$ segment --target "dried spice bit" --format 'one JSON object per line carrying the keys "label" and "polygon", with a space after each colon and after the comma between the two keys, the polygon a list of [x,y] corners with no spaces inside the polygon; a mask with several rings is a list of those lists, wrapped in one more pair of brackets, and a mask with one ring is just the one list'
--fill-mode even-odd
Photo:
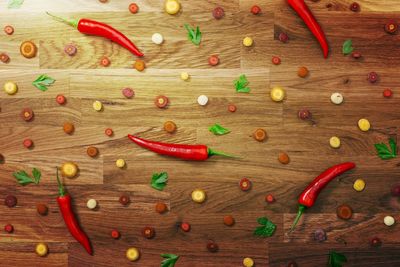
{"label": "dried spice bit", "polygon": [[65,96],[60,94],[61,95],[57,95],[56,98],[56,102],[60,105],[64,105],[66,102],[66,100]]}
{"label": "dried spice bit", "polygon": [[253,45],[253,39],[250,37],[245,37],[242,42],[245,47],[249,47]]}
{"label": "dried spice bit", "polygon": [[242,191],[246,191],[250,190],[252,185],[251,181],[247,178],[242,178],[239,182],[239,186]]}
{"label": "dried spice bit", "polygon": [[124,88],[122,91],[123,96],[129,99],[133,97],[134,97],[135,94],[133,89],[126,87],[128,88]]}
{"label": "dried spice bit", "polygon": [[105,67],[108,67],[109,66],[111,62],[108,57],[103,57],[100,62],[101,65]]}
{"label": "dried spice bit", "polygon": [[224,17],[224,9],[221,7],[216,7],[212,12],[213,17],[218,20]]}
{"label": "dried spice bit", "polygon": [[349,220],[352,216],[353,212],[350,206],[344,204],[337,207],[337,214],[338,218],[345,220]]}
{"label": "dried spice bit", "polygon": [[272,59],[272,63],[275,65],[280,65],[281,63],[281,59],[277,56],[273,56]]}
{"label": "dried spice bit", "polygon": [[69,122],[65,122],[63,125],[63,131],[67,134],[71,135],[74,132],[75,128],[73,123]]}
{"label": "dried spice bit", "polygon": [[130,197],[127,195],[121,195],[119,199],[119,201],[123,206],[127,206],[130,202]]}
{"label": "dried spice bit", "polygon": [[276,87],[273,87],[270,93],[270,95],[271,99],[275,102],[282,102],[285,97],[285,93],[284,89],[278,86],[274,86]]}
{"label": "dried spice bit", "polygon": [[165,213],[168,209],[167,205],[163,202],[160,202],[156,203],[155,209],[156,211],[157,212],[161,214]]}
{"label": "dried spice bit", "polygon": [[259,6],[255,5],[254,4],[251,8],[250,12],[254,15],[257,15],[261,13],[261,8]]}
{"label": "dried spice bit", "polygon": [[377,73],[375,72],[370,72],[368,75],[367,80],[371,83],[375,83],[377,82],[379,78]]}
{"label": "dried spice bit", "polygon": [[371,239],[370,242],[371,247],[380,247],[382,245],[382,241],[377,237],[375,237]]}
{"label": "dried spice bit", "polygon": [[386,23],[384,28],[387,33],[392,34],[396,33],[398,28],[397,22],[396,24],[393,20],[390,20],[390,21]]}
{"label": "dried spice bit", "polygon": [[114,228],[111,232],[111,237],[114,239],[119,239],[120,237],[121,236],[119,231],[115,229]]}
{"label": "dried spice bit", "polygon": [[204,190],[200,189],[195,189],[197,190],[192,191],[191,196],[192,200],[197,203],[203,203],[206,199],[206,194]]}
{"label": "dried spice bit", "polygon": [[131,13],[134,14],[138,13],[139,9],[138,5],[135,3],[131,3],[128,8]]}
{"label": "dried spice bit", "polygon": [[282,32],[281,32],[278,37],[279,41],[281,41],[283,43],[287,43],[289,39],[289,37],[286,33]]}
{"label": "dried spice bit", "polygon": [[306,78],[308,76],[309,72],[309,71],[306,67],[302,66],[304,67],[300,67],[297,72],[297,75],[302,78]]}
{"label": "dried spice bit", "polygon": [[97,148],[93,146],[91,146],[87,148],[87,152],[86,150],[88,156],[93,157],[93,158],[97,156],[99,152]]}
{"label": "dried spice bit", "polygon": [[125,167],[126,165],[126,163],[124,159],[117,159],[115,163],[117,167],[121,169]]}
{"label": "dried spice bit", "polygon": [[13,225],[9,224],[8,224],[4,226],[4,230],[8,233],[12,233],[14,230],[14,229]]}
{"label": "dried spice bit", "polygon": [[146,66],[144,61],[142,60],[136,60],[134,64],[134,68],[138,71],[140,71],[140,72],[144,70]]}
{"label": "dried spice bit", "polygon": [[386,98],[391,98],[393,94],[393,91],[390,89],[385,89],[383,92],[383,96]]}
{"label": "dried spice bit", "polygon": [[224,215],[223,222],[226,226],[233,226],[235,224],[235,220],[232,215],[226,215],[225,217]]}
{"label": "dried spice bit", "polygon": [[384,219],[384,224],[387,226],[391,226],[395,224],[395,220],[394,217],[390,216],[385,216]]}
{"label": "dried spice bit", "polygon": [[213,253],[218,252],[219,249],[218,244],[213,241],[211,241],[207,243],[206,247],[208,251]]}
{"label": "dried spice bit", "polygon": [[314,233],[314,240],[321,242],[325,241],[327,239],[325,231],[322,229],[317,229]]}
{"label": "dried spice bit", "polygon": [[166,108],[169,103],[169,99],[165,96],[161,95],[155,98],[155,102],[154,102],[157,107],[160,108]]}
{"label": "dried spice bit", "polygon": [[180,229],[181,227],[182,231],[187,232],[189,232],[191,228],[190,224],[186,222],[182,222],[180,225]]}
{"label": "dried spice bit", "polygon": [[365,188],[365,181],[362,179],[358,179],[354,182],[353,187],[353,189],[359,192],[363,191]]}
{"label": "dried spice bit", "polygon": [[144,237],[148,239],[152,239],[155,235],[155,229],[152,227],[147,226],[143,228],[141,232],[143,236]]}
{"label": "dried spice bit", "polygon": [[20,47],[20,53],[26,58],[31,58],[35,57],[37,52],[37,48],[35,44],[33,42],[29,41],[26,41],[22,43]]}
{"label": "dried spice bit", "polygon": [[209,57],[208,60],[209,65],[214,66],[218,65],[219,63],[219,57],[217,55],[213,55]]}
{"label": "dried spice bit", "polygon": [[275,199],[273,195],[271,194],[269,194],[265,196],[265,200],[267,203],[271,203],[270,204],[275,202]]}
{"label": "dried spice bit", "polygon": [[10,57],[5,53],[0,53],[0,61],[4,63],[8,63],[10,61]]}
{"label": "dried spice bit", "polygon": [[61,168],[61,172],[62,176],[69,178],[74,178],[78,173],[78,167],[75,163],[71,162],[66,162],[62,164]]}
{"label": "dried spice bit", "polygon": [[359,12],[360,10],[360,6],[357,2],[353,2],[350,6],[350,10],[354,12]]}
{"label": "dried spice bit", "polygon": [[254,265],[254,260],[251,258],[247,257],[243,259],[243,266],[246,267],[253,267]]}
{"label": "dried spice bit", "polygon": [[4,28],[4,32],[8,35],[12,35],[14,32],[14,28],[10,25],[6,25]]}
{"label": "dried spice bit", "polygon": [[28,149],[33,147],[33,143],[32,139],[24,139],[23,141],[23,145],[25,148],[29,148]]}
{"label": "dried spice bit", "polygon": [[351,56],[355,59],[358,59],[362,57],[360,56],[362,56],[360,52],[356,51],[352,52]]}
{"label": "dried spice bit", "polygon": [[106,128],[105,130],[105,134],[110,137],[113,136],[113,130],[110,128]]}
{"label": "dried spice bit", "polygon": [[48,208],[45,204],[41,203],[38,203],[36,206],[36,207],[38,214],[42,215],[43,216],[47,215],[48,213]]}
{"label": "dried spice bit", "polygon": [[167,121],[165,122],[163,127],[165,131],[169,133],[173,133],[175,132],[177,128],[176,124],[172,121]]}
{"label": "dried spice bit", "polygon": [[228,111],[233,113],[234,112],[238,109],[237,108],[234,104],[229,104],[228,107]]}
{"label": "dried spice bit", "polygon": [[7,195],[4,201],[6,206],[10,208],[13,207],[15,207],[17,204],[17,198],[15,196],[11,195]]}
{"label": "dried spice bit", "polygon": [[72,57],[73,56],[77,53],[77,47],[73,44],[67,44],[64,48],[64,52],[68,55]]}
{"label": "dried spice bit", "polygon": [[14,95],[16,92],[17,94],[18,88],[16,83],[11,81],[9,81],[5,83],[3,89],[4,87],[4,91],[9,95]]}
{"label": "dried spice bit", "polygon": [[130,248],[126,251],[126,256],[129,261],[137,261],[139,259],[140,255],[140,253],[138,249],[134,247]]}
{"label": "dried spice bit", "polygon": [[283,152],[280,152],[278,155],[278,161],[283,164],[288,164],[290,161],[290,159],[287,153]]}
{"label": "dried spice bit", "polygon": [[23,120],[28,122],[32,120],[34,116],[33,110],[30,108],[24,108],[21,113],[21,116]]}
{"label": "dried spice bit", "polygon": [[258,129],[256,129],[253,133],[253,138],[258,141],[261,142],[262,142],[267,138],[267,134],[265,130],[260,128]]}

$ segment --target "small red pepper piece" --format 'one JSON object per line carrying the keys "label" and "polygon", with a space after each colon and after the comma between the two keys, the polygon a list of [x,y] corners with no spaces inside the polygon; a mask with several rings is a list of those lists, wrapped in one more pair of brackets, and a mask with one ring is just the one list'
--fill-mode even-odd
{"label": "small red pepper piece", "polygon": [[207,160],[210,156],[217,155],[228,157],[235,157],[230,155],[220,152],[215,151],[209,148],[205,145],[196,145],[178,144],[164,143],[147,140],[128,134],[129,138],[138,145],[142,147],[152,151],[158,154],[180,158],[185,160],[189,160],[202,161]]}
{"label": "small red pepper piece", "polygon": [[142,57],[143,53],[139,51],[139,49],[135,46],[133,42],[129,40],[126,36],[114,28],[106,24],[96,21],[88,19],[83,18],[78,20],[74,19],[65,19],[51,14],[47,12],[45,12],[56,20],[67,24],[75,28],[80,32],[84,34],[100,36],[108,39],[120,45],[125,48],[138,57]]}
{"label": "small red pepper piece", "polygon": [[324,58],[327,58],[329,51],[329,47],[324,33],[319,24],[310,10],[303,0],[287,0],[287,2],[301,18],[313,34],[320,44],[321,48],[323,52]]}
{"label": "small red pepper piece", "polygon": [[349,170],[354,168],[355,164],[351,162],[346,162],[331,167],[326,170],[314,179],[301,194],[298,199],[299,207],[297,215],[294,222],[291,227],[290,232],[292,232],[296,226],[300,218],[306,209],[313,206],[319,194],[324,187],[331,181],[338,176]]}
{"label": "small red pepper piece", "polygon": [[91,255],[93,254],[92,248],[89,240],[85,232],[81,229],[74,213],[72,209],[71,200],[71,195],[67,194],[59,178],[58,171],[57,167],[57,180],[59,192],[59,196],[57,197],[57,201],[60,209],[60,213],[62,214],[64,221],[71,235],[85,248],[87,252]]}

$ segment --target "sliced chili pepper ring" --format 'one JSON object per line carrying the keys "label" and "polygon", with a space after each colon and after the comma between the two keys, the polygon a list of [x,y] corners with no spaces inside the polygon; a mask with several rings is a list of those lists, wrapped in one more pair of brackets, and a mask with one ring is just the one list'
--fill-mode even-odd
{"label": "sliced chili pepper ring", "polygon": [[169,101],[169,99],[165,96],[157,96],[155,100],[155,105],[160,108],[164,108],[168,105]]}
{"label": "sliced chili pepper ring", "polygon": [[281,32],[278,37],[279,41],[281,41],[283,43],[287,43],[289,39],[289,37],[286,33],[282,32]]}
{"label": "sliced chili pepper ring", "polygon": [[169,133],[173,133],[175,132],[177,128],[176,124],[172,121],[166,121],[164,124],[164,130]]}
{"label": "sliced chili pepper ring", "polygon": [[64,47],[64,51],[67,55],[71,56],[74,56],[77,52],[77,47],[73,44],[68,44]]}
{"label": "sliced chili pepper ring", "polygon": [[33,110],[30,108],[24,108],[21,113],[21,116],[23,120],[27,121],[27,122],[32,120],[34,116]]}
{"label": "sliced chili pepper ring", "polygon": [[75,128],[73,123],[69,122],[65,122],[63,125],[63,131],[67,134],[72,134],[74,132]]}
{"label": "sliced chili pepper ring", "polygon": [[211,241],[207,243],[207,247],[206,245],[208,251],[214,253],[218,251],[219,249],[218,245],[215,242]]}
{"label": "sliced chili pepper ring", "polygon": [[368,78],[367,78],[370,83],[374,83],[378,81],[378,74],[375,72],[371,72],[368,74]]}
{"label": "sliced chili pepper ring", "polygon": [[8,225],[5,225],[4,229],[7,233],[11,233],[15,230],[14,229],[13,225],[9,224],[6,224]]}
{"label": "sliced chili pepper ring", "polygon": [[351,218],[352,216],[353,211],[352,211],[351,207],[345,204],[343,204],[337,208],[337,216],[341,219],[347,220]]}
{"label": "sliced chili pepper ring", "polygon": [[100,62],[102,66],[107,67],[110,65],[111,61],[108,59],[110,58],[104,57],[100,60],[102,61]]}
{"label": "sliced chili pepper ring", "polygon": [[57,95],[56,98],[56,102],[61,105],[65,104],[66,103],[66,99],[65,96],[60,94],[61,95]]}
{"label": "sliced chili pepper ring", "polygon": [[186,222],[182,222],[180,226],[181,229],[185,232],[189,232],[191,228],[190,224]]}
{"label": "sliced chili pepper ring", "polygon": [[360,10],[360,6],[357,2],[353,2],[350,6],[350,10],[354,12],[359,12]]}
{"label": "sliced chili pepper ring", "polygon": [[259,6],[255,5],[254,4],[251,8],[250,12],[255,15],[257,15],[261,12],[261,8]]}
{"label": "sliced chili pepper ring", "polygon": [[24,139],[23,144],[24,147],[28,148],[28,149],[33,147],[33,141],[30,139]]}
{"label": "sliced chili pepper ring", "polygon": [[209,57],[208,62],[211,66],[215,66],[219,64],[219,57],[217,55],[213,55]]}
{"label": "sliced chili pepper ring", "polygon": [[123,89],[122,92],[123,96],[129,99],[130,98],[134,97],[135,94],[133,89],[127,87]]}
{"label": "sliced chili pepper ring", "polygon": [[6,25],[4,28],[4,32],[8,35],[12,35],[14,32],[14,28],[10,25]]}
{"label": "sliced chili pepper ring", "polygon": [[239,186],[242,191],[246,191],[250,190],[251,186],[251,181],[247,178],[242,178],[239,183]]}
{"label": "sliced chili pepper ring", "polygon": [[111,128],[107,128],[106,130],[105,128],[105,134],[110,137],[113,135],[113,130]]}
{"label": "sliced chili pepper ring", "polygon": [[385,89],[383,92],[383,96],[386,98],[388,98],[392,97],[393,93],[391,89]]}
{"label": "sliced chili pepper ring", "polygon": [[20,47],[20,53],[26,58],[31,58],[35,57],[37,52],[37,48],[35,44],[33,42],[29,41],[26,41],[22,43]]}
{"label": "sliced chili pepper ring", "polygon": [[265,200],[267,203],[271,203],[275,202],[275,199],[273,195],[271,194],[269,194],[265,196]]}
{"label": "sliced chili pepper ring", "polygon": [[224,215],[223,222],[226,226],[233,226],[235,223],[235,221],[232,215],[226,215],[225,217]]}
{"label": "sliced chili pepper ring", "polygon": [[155,235],[155,229],[153,227],[149,227],[147,226],[142,229],[142,234],[145,238],[150,239],[152,239]]}
{"label": "sliced chili pepper ring", "polygon": [[4,63],[8,63],[10,61],[10,57],[6,54],[5,53],[1,53],[0,56],[0,61]]}
{"label": "sliced chili pepper ring", "polygon": [[144,70],[146,66],[145,67],[145,62],[141,60],[136,60],[134,64],[134,67],[137,71],[141,71],[140,72]]}
{"label": "sliced chili pepper ring", "polygon": [[119,199],[119,201],[123,206],[127,206],[130,202],[130,197],[127,195],[121,195]]}
{"label": "sliced chili pepper ring", "polygon": [[267,134],[265,130],[260,128],[256,130],[255,130],[253,134],[253,138],[258,141],[261,142],[263,141],[267,138]]}
{"label": "sliced chili pepper ring", "polygon": [[392,34],[396,33],[398,28],[397,22],[396,24],[392,19],[390,22],[389,20],[389,22],[385,24],[385,28],[384,28],[387,33]]}
{"label": "sliced chili pepper ring", "polygon": [[95,157],[97,156],[99,151],[98,150],[96,147],[92,146],[91,146],[87,148],[87,155],[94,158]]}
{"label": "sliced chili pepper ring", "polygon": [[111,237],[114,239],[119,239],[120,237],[120,232],[117,230],[115,229],[111,231]]}
{"label": "sliced chili pepper ring", "polygon": [[281,59],[277,56],[273,56],[272,58],[272,62],[274,65],[278,65],[281,64]]}
{"label": "sliced chili pepper ring", "polygon": [[139,8],[137,4],[135,3],[131,3],[128,8],[129,10],[132,14],[136,14],[138,12]]}
{"label": "sliced chili pepper ring", "polygon": [[234,113],[237,109],[236,105],[232,104],[229,104],[228,107],[228,111],[233,113],[233,111]]}

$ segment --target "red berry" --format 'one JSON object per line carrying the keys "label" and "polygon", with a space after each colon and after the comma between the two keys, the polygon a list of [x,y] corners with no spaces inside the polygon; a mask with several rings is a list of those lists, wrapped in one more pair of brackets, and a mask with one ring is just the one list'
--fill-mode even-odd
{"label": "red berry", "polygon": [[11,195],[7,195],[4,201],[6,206],[10,208],[13,207],[15,207],[17,204],[17,198],[15,196]]}
{"label": "red berry", "polygon": [[289,37],[286,33],[282,32],[278,35],[280,36],[278,38],[281,42],[285,43],[288,42],[289,38]]}
{"label": "red berry", "polygon": [[360,6],[357,2],[353,2],[350,6],[350,10],[354,12],[356,12],[360,11]]}
{"label": "red berry", "polygon": [[265,200],[266,202],[271,203],[275,202],[275,199],[273,195],[272,194],[268,194],[267,196],[266,194]]}
{"label": "red berry", "polygon": [[185,232],[189,232],[191,228],[190,224],[185,222],[183,222],[182,224],[181,222],[180,228]]}
{"label": "red berry", "polygon": [[246,191],[250,190],[251,186],[251,181],[247,178],[242,178],[239,183],[239,185],[242,191]]}
{"label": "red berry", "polygon": [[382,241],[377,237],[375,237],[370,240],[370,245],[373,247],[378,247],[382,245]]}
{"label": "red berry", "polygon": [[11,233],[15,230],[14,229],[13,225],[9,224],[6,224],[8,225],[5,225],[4,229],[7,233]]}
{"label": "red berry", "polygon": [[31,148],[33,145],[33,141],[30,139],[25,139],[23,142],[24,147],[29,148]]}
{"label": "red berry", "polygon": [[298,117],[302,120],[306,120],[311,119],[311,115],[312,116],[310,111],[306,109],[303,109],[298,112]]}
{"label": "red berry", "polygon": [[371,83],[374,83],[378,81],[378,77],[379,78],[377,73],[375,72],[370,72],[368,75],[368,76],[367,80]]}
{"label": "red berry", "polygon": [[135,3],[131,3],[129,6],[129,10],[132,14],[136,14],[138,12],[139,8],[137,4]]}
{"label": "red berry", "polygon": [[60,94],[61,95],[57,95],[56,98],[56,102],[61,105],[65,104],[66,100],[65,96]]}
{"label": "red berry", "polygon": [[255,15],[257,15],[261,12],[261,8],[259,6],[255,5],[251,7],[251,13]]}
{"label": "red berry", "polygon": [[150,239],[152,239],[155,235],[155,229],[153,227],[149,227],[147,226],[142,229],[142,234],[145,238]]}
{"label": "red berry", "polygon": [[213,253],[217,252],[219,248],[217,244],[215,242],[211,241],[207,243],[207,248],[209,252],[213,252]]}
{"label": "red berry", "polygon": [[120,232],[119,231],[114,229],[114,230],[111,231],[111,237],[115,239],[119,239],[120,237]]}
{"label": "red berry", "polygon": [[351,52],[353,53],[351,54],[354,59],[358,59],[361,58],[361,53],[356,51],[355,52]]}
{"label": "red berry", "polygon": [[208,62],[211,66],[215,66],[219,64],[219,57],[217,55],[213,55],[209,57]]}
{"label": "red berry", "polygon": [[105,67],[109,66],[111,62],[110,61],[107,57],[103,57],[101,60],[101,65]]}
{"label": "red berry", "polygon": [[393,93],[391,89],[385,89],[383,92],[383,96],[386,98],[388,98],[392,97]]}

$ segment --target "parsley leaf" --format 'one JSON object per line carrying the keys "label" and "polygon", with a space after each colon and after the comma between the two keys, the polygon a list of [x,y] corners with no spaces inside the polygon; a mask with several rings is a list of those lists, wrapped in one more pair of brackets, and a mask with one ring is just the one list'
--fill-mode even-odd
{"label": "parsley leaf", "polygon": [[176,262],[179,258],[180,256],[173,254],[161,254],[161,258],[162,256],[164,259],[161,263],[161,267],[174,267]]}
{"label": "parsley leaf", "polygon": [[38,77],[37,78],[36,80],[32,82],[32,85],[36,87],[37,88],[42,91],[46,91],[48,89],[47,86],[49,86],[55,82],[56,80],[52,78],[45,74],[43,74]]}
{"label": "parsley leaf", "polygon": [[380,143],[374,144],[375,147],[377,151],[379,157],[384,160],[387,159],[395,158],[397,154],[397,146],[396,141],[392,138],[390,138],[389,141],[389,147],[385,144],[384,143]]}
{"label": "parsley leaf", "polygon": [[230,132],[230,130],[225,128],[220,125],[216,123],[216,124],[212,125],[214,126],[209,127],[209,131],[213,133],[215,135],[222,135],[226,134]]}
{"label": "parsley leaf", "polygon": [[347,262],[347,259],[343,254],[335,252],[336,251],[330,251],[329,256],[329,258],[328,263],[329,267],[342,267],[342,264],[345,262]]}
{"label": "parsley leaf", "polygon": [[267,217],[261,217],[257,219],[257,221],[261,226],[257,227],[254,232],[254,235],[264,237],[268,237],[272,236],[276,229],[276,225],[269,220],[268,219]]}
{"label": "parsley leaf", "polygon": [[350,39],[346,40],[343,44],[342,51],[344,55],[349,55],[347,54],[353,53],[351,52],[355,49],[352,46],[352,41],[353,40]]}
{"label": "parsley leaf", "polygon": [[201,43],[202,34],[198,26],[197,25],[196,30],[189,25],[187,24],[184,25],[188,33],[188,38],[193,44],[198,45]]}
{"label": "parsley leaf", "polygon": [[41,173],[38,169],[34,168],[33,168],[32,172],[33,178],[28,175],[25,171],[14,172],[13,175],[17,180],[19,184],[23,185],[24,186],[31,183],[39,184],[40,179],[41,177]]}
{"label": "parsley leaf", "polygon": [[234,81],[234,85],[236,90],[236,92],[244,93],[248,93],[250,92],[250,88],[246,86],[249,84],[249,83],[245,75],[243,74],[241,75],[240,75],[238,79]]}
{"label": "parsley leaf", "polygon": [[154,173],[151,180],[151,186],[155,189],[161,191],[163,190],[166,185],[166,184],[168,180],[168,176],[167,172],[163,172],[159,173]]}
{"label": "parsley leaf", "polygon": [[24,0],[9,0],[8,3],[8,8],[18,8],[23,4]]}

